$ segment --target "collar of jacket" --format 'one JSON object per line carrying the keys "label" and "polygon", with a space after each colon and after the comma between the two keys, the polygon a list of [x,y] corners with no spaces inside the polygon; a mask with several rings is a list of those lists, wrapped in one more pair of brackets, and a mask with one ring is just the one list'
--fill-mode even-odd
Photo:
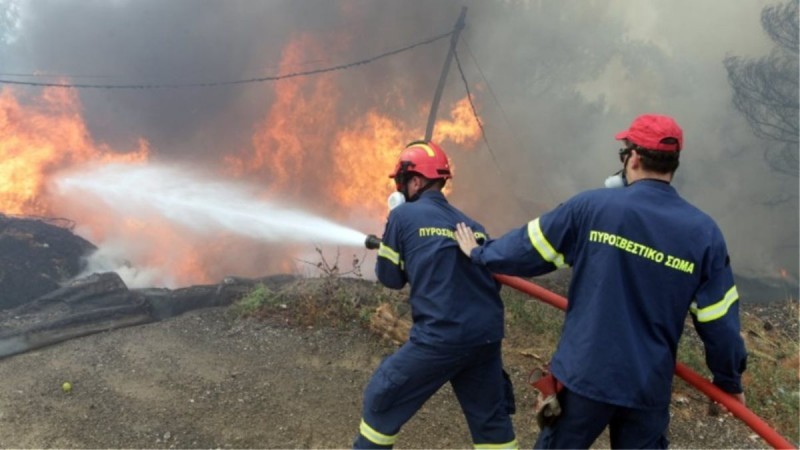
{"label": "collar of jacket", "polygon": [[635,181],[628,186],[628,188],[640,186],[641,187],[653,188],[666,191],[675,191],[674,187],[668,182],[662,180],[652,179],[643,179]]}
{"label": "collar of jacket", "polygon": [[437,190],[433,189],[435,190],[429,190],[425,191],[420,195],[419,199],[438,199],[442,200],[446,202],[447,200],[445,196],[441,191]]}

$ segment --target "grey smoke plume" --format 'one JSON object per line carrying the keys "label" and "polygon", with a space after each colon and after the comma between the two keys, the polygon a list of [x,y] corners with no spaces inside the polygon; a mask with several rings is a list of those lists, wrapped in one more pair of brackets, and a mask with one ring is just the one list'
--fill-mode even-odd
{"label": "grey smoke plume", "polygon": [[[728,54],[757,57],[768,53],[772,45],[759,24],[760,10],[770,2],[619,0],[605,2],[565,1],[368,1],[293,0],[262,2],[242,0],[101,0],[74,2],[41,0],[20,3],[18,28],[6,31],[15,38],[0,40],[1,72],[70,75],[72,83],[174,83],[240,79],[277,74],[282,50],[291,39],[306,33],[332,45],[323,55],[312,54],[295,71],[356,61],[451,30],[462,6],[468,6],[467,23],[457,50],[494,154],[480,140],[471,151],[448,148],[457,168],[451,200],[484,224],[494,236],[522,224],[581,190],[601,186],[605,177],[617,170],[615,134],[643,112],[672,114],[685,129],[686,149],[674,184],[684,196],[717,220],[726,236],[735,270],[748,275],[777,277],[783,268],[797,281],[798,267],[798,178],[771,173],[762,160],[762,145],[730,102],[732,93],[721,61]],[[158,159],[218,165],[224,155],[252,146],[253,126],[264,118],[279,88],[266,83],[214,88],[115,91],[80,90],[85,119],[94,138],[115,148],[128,148],[138,136],[149,140]],[[333,112],[343,127],[370,107],[403,112],[430,103],[447,48],[447,39],[390,58],[334,74],[342,101]],[[330,179],[324,167],[316,167],[312,178],[294,180],[305,201],[314,206]],[[453,64],[445,92],[446,101],[462,98],[465,89]],[[789,192],[791,200],[776,207],[768,201]],[[330,163],[329,155],[319,154],[320,166]]]}

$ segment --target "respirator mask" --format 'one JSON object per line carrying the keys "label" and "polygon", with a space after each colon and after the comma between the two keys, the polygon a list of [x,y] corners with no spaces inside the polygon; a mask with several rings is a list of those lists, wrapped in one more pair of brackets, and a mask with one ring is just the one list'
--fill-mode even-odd
{"label": "respirator mask", "polygon": [[396,191],[389,195],[387,202],[390,211],[400,205],[408,201],[413,201],[413,199],[409,199],[408,190],[408,182],[412,175],[408,169],[414,165],[409,161],[401,161],[394,177]]}
{"label": "respirator mask", "polygon": [[[411,164],[410,162],[404,161],[396,172],[394,179],[396,186],[396,190],[389,195],[387,199],[388,210],[391,211],[407,201],[408,193],[407,183],[410,177],[408,172],[408,168]],[[376,250],[380,248],[381,240],[376,235],[370,234],[366,236],[365,245],[367,249]]]}
{"label": "respirator mask", "polygon": [[396,191],[389,195],[387,200],[388,206],[389,211],[390,211],[397,207],[406,202],[406,197],[401,191]]}
{"label": "respirator mask", "polygon": [[623,168],[615,173],[614,175],[610,176],[605,180],[604,184],[606,188],[614,188],[625,187],[628,183],[625,174],[625,169],[627,165],[628,158],[631,152],[631,151],[635,149],[634,147],[630,147],[626,148],[619,149],[619,158],[621,163],[623,163]]}
{"label": "respirator mask", "polygon": [[613,175],[606,178],[604,184],[606,188],[617,188],[624,187],[628,184],[624,174],[624,169],[619,171]]}
{"label": "respirator mask", "polygon": [[396,192],[392,193],[387,200],[388,204],[390,210],[406,202],[415,202],[421,195],[435,184],[436,180],[428,180],[426,184],[417,190],[413,196],[409,196],[408,186],[408,182],[417,174],[410,171],[414,166],[414,163],[410,161],[402,161],[394,179],[396,187]]}

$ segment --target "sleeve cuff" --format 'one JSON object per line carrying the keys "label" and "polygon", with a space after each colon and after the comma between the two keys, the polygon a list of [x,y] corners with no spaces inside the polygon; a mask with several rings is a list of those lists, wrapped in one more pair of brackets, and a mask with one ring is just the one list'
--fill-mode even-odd
{"label": "sleeve cuff", "polygon": [[470,253],[470,258],[473,263],[480,265],[484,265],[483,261],[481,259],[483,249],[482,245],[477,247],[473,248],[471,252]]}
{"label": "sleeve cuff", "polygon": [[740,380],[725,380],[715,377],[713,384],[729,394],[738,394],[744,392]]}

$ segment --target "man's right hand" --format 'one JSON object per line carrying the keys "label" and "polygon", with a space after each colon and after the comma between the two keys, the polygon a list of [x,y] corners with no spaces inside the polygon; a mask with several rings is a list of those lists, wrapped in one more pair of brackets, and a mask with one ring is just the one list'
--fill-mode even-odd
{"label": "man's right hand", "polygon": [[[708,408],[708,415],[713,416],[717,416],[724,413],[730,413],[730,411],[723,405],[717,402],[711,401]],[[744,405],[746,405],[746,401],[744,392],[740,393],[734,394],[728,394]]]}
{"label": "man's right hand", "polygon": [[456,225],[455,236],[461,250],[467,257],[471,257],[471,251],[475,248],[479,246],[471,228],[462,222]]}

